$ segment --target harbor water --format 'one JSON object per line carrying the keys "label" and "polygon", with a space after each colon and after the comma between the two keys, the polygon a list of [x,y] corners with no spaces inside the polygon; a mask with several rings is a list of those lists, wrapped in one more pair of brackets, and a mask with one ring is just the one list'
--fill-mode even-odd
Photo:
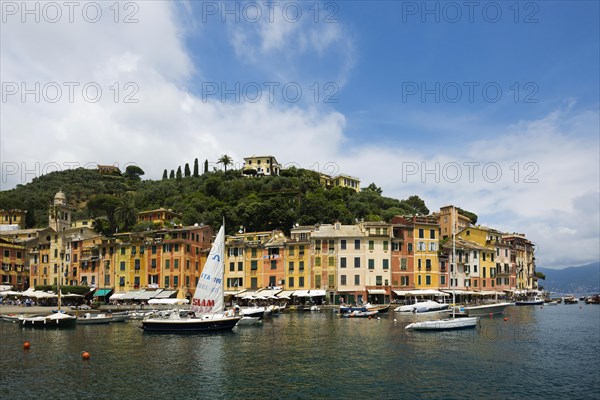
{"label": "harbor water", "polygon": [[[302,399],[324,398],[497,399],[587,399],[600,399],[600,305],[579,305],[509,307],[503,316],[481,318],[478,329],[448,332],[423,332],[405,331],[404,326],[422,317],[391,312],[372,319],[342,319],[330,310],[317,313],[287,313],[265,320],[262,326],[235,327],[233,332],[213,334],[147,334],[140,329],[141,321],[104,325],[89,325],[61,331],[23,329],[16,323],[0,322],[0,396],[4,399],[70,398],[85,399],[107,398],[112,399],[174,399],[178,398],[243,399],[283,398]],[[82,360],[81,351],[90,352],[90,360]],[[32,343],[29,350],[22,349],[25,341]]]}

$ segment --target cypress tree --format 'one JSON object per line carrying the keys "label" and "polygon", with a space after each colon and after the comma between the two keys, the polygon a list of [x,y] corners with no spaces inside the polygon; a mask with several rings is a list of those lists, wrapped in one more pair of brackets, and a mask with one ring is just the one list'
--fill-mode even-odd
{"label": "cypress tree", "polygon": [[170,172],[169,179],[173,179],[175,178],[175,174],[174,170],[171,170]]}
{"label": "cypress tree", "polygon": [[199,175],[199,169],[198,158],[196,158],[194,162],[193,176],[196,177],[200,176]]}
{"label": "cypress tree", "polygon": [[162,180],[166,180],[168,177],[167,169],[164,169],[162,177]]}
{"label": "cypress tree", "polygon": [[185,164],[184,173],[185,177],[189,177],[191,174],[190,168],[188,163]]}

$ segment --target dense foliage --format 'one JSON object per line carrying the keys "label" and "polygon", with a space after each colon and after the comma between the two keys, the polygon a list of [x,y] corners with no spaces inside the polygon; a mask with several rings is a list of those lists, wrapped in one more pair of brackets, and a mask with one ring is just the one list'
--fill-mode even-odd
{"label": "dense foliage", "polygon": [[[417,196],[410,196],[405,201],[382,196],[380,189],[373,183],[358,193],[351,189],[338,187],[331,189],[321,187],[319,174],[310,170],[291,168],[282,171],[279,177],[243,178],[240,170],[214,171],[195,176],[197,162],[194,162],[194,173],[188,175],[188,166],[184,177],[179,167],[175,177],[172,170],[169,179],[164,173],[161,180],[139,180],[142,170],[131,170],[123,176],[102,175],[95,170],[79,169],[51,173],[34,179],[31,183],[19,186],[12,190],[0,192],[0,208],[7,209],[15,208],[28,210],[32,213],[31,224],[46,226],[48,219],[48,208],[56,192],[62,190],[67,196],[70,204],[77,209],[73,218],[95,218],[94,227],[107,235],[116,231],[141,230],[147,226],[135,225],[135,212],[159,208],[172,209],[182,215],[181,224],[203,223],[219,226],[225,216],[229,233],[237,231],[241,225],[248,231],[267,231],[280,228],[286,232],[295,224],[333,223],[338,220],[346,224],[353,224],[356,220],[375,221],[389,221],[393,215],[419,214],[424,215],[429,213],[424,201]],[[222,157],[223,167],[229,165],[228,160]]]}

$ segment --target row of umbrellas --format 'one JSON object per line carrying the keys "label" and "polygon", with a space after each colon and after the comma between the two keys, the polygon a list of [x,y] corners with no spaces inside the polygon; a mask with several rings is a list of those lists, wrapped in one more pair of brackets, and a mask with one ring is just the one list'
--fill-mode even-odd
{"label": "row of umbrellas", "polygon": [[[13,296],[33,298],[37,299],[50,298],[56,298],[59,296],[51,291],[46,292],[44,291],[37,291],[31,287],[23,292],[14,291],[10,290],[6,291],[0,291],[0,297]],[[61,297],[66,298],[85,297],[77,294],[62,294]]]}

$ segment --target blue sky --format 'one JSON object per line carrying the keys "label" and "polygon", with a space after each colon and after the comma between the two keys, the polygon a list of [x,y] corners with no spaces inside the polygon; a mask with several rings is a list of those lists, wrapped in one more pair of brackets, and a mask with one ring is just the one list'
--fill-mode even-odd
{"label": "blue sky", "polygon": [[[111,2],[102,3],[102,15],[94,22],[78,11],[91,3],[81,2],[72,22],[64,17],[55,23],[40,2],[40,21],[22,14],[20,3],[3,2],[0,70],[3,86],[0,133],[3,190],[28,181],[35,175],[79,165],[135,163],[145,169],[147,178],[159,178],[164,168],[173,169],[197,157],[215,162],[221,154],[230,154],[239,165],[248,154],[273,153],[281,163],[328,172],[345,172],[361,178],[364,186],[375,181],[388,196],[402,198],[418,193],[432,210],[452,203],[480,214],[480,222],[503,230],[524,232],[538,245],[540,265],[547,267],[579,265],[600,259],[599,161],[600,11],[597,1],[473,2],[471,11],[465,2],[342,1],[252,2],[182,2],[140,1],[120,2],[117,16]],[[42,88],[56,84],[64,89],[56,102],[41,88],[39,101],[22,92],[23,85],[31,89],[37,81]],[[97,102],[83,96],[80,88],[91,83],[103,91]],[[73,101],[68,101],[64,82],[79,83]]]}

